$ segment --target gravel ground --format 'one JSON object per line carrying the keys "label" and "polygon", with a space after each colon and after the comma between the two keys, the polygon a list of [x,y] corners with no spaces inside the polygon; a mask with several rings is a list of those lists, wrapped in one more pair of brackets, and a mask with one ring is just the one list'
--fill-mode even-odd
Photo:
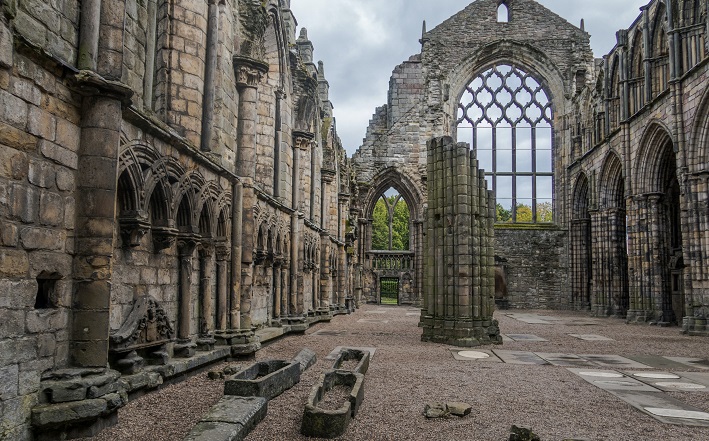
{"label": "gravel ground", "polygon": [[[301,376],[301,383],[269,402],[267,418],[248,436],[247,441],[308,440],[299,434],[304,404],[311,388],[333,361],[324,359],[336,346],[377,347],[366,377],[363,405],[342,440],[435,440],[439,441],[506,440],[512,424],[533,429],[544,441],[572,438],[590,440],[709,440],[709,428],[671,425],[658,422],[608,393],[588,383],[563,367],[518,365],[480,361],[456,361],[451,354],[451,346],[421,342],[416,309],[366,305],[352,315],[335,317],[332,322],[316,324],[303,335],[288,336],[269,344],[256,354],[256,359],[291,359],[305,346],[317,352],[318,362]],[[498,310],[496,314],[502,332],[508,334],[536,334],[549,342],[507,342],[502,346],[481,348],[582,354],[657,355],[709,358],[709,339],[683,336],[678,329],[625,324],[619,319],[602,319],[602,326],[582,326],[527,324],[508,317]],[[119,426],[102,431],[93,441],[179,441],[221,395],[223,381],[209,381],[204,373],[133,401],[119,412]],[[462,418],[428,420],[421,415],[426,402],[464,401],[472,405],[472,415]],[[709,412],[709,392],[674,392],[668,395]],[[508,312],[586,318],[585,314],[572,312],[512,310]],[[582,341],[566,334],[600,334],[615,341]],[[320,329],[348,331],[343,336],[312,335]],[[360,319],[389,321],[358,323]]]}

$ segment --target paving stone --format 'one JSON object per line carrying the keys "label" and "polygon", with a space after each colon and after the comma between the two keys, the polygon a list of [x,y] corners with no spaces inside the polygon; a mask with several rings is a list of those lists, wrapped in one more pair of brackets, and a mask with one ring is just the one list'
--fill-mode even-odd
{"label": "paving stone", "polygon": [[666,357],[649,355],[626,355],[626,359],[627,358],[655,369],[668,370],[682,370],[687,368],[687,365],[670,360]]}
{"label": "paving stone", "polygon": [[640,369],[649,368],[651,367],[624,357],[618,355],[598,354],[579,354],[579,356],[596,364],[602,367],[618,368],[623,369]]}
{"label": "paving stone", "polygon": [[568,334],[569,336],[580,339],[580,340],[589,341],[614,341],[613,339],[605,337],[600,335],[592,334]]}
{"label": "paving stone", "polygon": [[705,369],[709,370],[709,360],[706,359],[686,357],[669,357],[665,356],[666,359],[697,369]]}
{"label": "paving stone", "polygon": [[595,386],[607,391],[635,391],[652,392],[661,393],[658,389],[652,387],[640,381],[616,371],[604,370],[593,370],[587,369],[569,368],[568,370],[578,375],[585,380]]}
{"label": "paving stone", "polygon": [[[639,410],[664,423],[693,426],[698,426],[709,427],[709,421],[701,419],[689,418],[689,416],[700,416],[707,413],[701,409],[689,405],[671,397],[664,393],[632,391],[609,391],[607,391]],[[701,414],[688,414],[684,412],[698,412]],[[685,415],[681,418],[677,415]]]}
{"label": "paving stone", "polygon": [[509,364],[532,365],[545,365],[549,364],[548,362],[532,352],[503,350],[495,349],[491,351],[504,362]]}
{"label": "paving stone", "polygon": [[703,372],[681,372],[681,377],[706,386],[709,388],[709,373]]}
{"label": "paving stone", "polygon": [[554,366],[571,367],[597,367],[597,365],[591,362],[573,354],[557,353],[550,353],[536,352],[534,353]]}
{"label": "paving stone", "polygon": [[385,320],[369,319],[360,319],[356,321],[359,323],[380,323],[384,324],[389,323],[389,320]]}
{"label": "paving stone", "polygon": [[342,330],[331,330],[323,329],[312,333],[311,335],[326,336],[339,336],[346,335],[348,331]]}
{"label": "paving stone", "polygon": [[532,334],[506,334],[507,336],[508,337],[515,341],[540,342],[544,342],[549,341],[545,339]]}

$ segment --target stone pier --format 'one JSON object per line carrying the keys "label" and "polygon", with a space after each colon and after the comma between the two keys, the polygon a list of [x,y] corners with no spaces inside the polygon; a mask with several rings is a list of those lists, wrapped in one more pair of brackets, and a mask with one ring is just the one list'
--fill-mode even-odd
{"label": "stone pier", "polygon": [[422,341],[431,341],[467,347],[502,342],[496,320],[492,319],[494,307],[494,254],[493,249],[495,206],[494,194],[487,187],[483,172],[479,170],[475,154],[466,143],[455,144],[451,137],[433,138],[428,142],[427,171],[428,192],[427,229],[424,264],[424,298],[420,324],[423,329]]}

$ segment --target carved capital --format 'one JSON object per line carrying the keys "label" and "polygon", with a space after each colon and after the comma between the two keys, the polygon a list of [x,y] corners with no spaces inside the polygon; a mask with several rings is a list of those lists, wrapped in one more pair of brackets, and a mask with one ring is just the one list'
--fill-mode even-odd
{"label": "carved capital", "polygon": [[248,57],[235,56],[233,60],[236,82],[238,87],[257,87],[266,73],[268,72],[269,68],[268,64]]}
{"label": "carved capital", "polygon": [[177,239],[178,251],[181,257],[191,257],[194,251],[199,243],[199,238],[192,234],[180,234]]}
{"label": "carved capital", "polygon": [[300,131],[293,131],[293,144],[294,148],[305,151],[309,150],[315,135],[313,133]]}
{"label": "carved capital", "polygon": [[155,250],[156,251],[160,251],[169,248],[173,245],[178,234],[178,230],[169,224],[164,226],[156,225],[152,227],[152,238]]}
{"label": "carved capital", "polygon": [[120,231],[123,245],[125,247],[136,247],[140,246],[141,240],[150,230],[151,228],[147,215],[137,210],[136,212],[122,213],[119,218]]}
{"label": "carved capital", "polygon": [[231,251],[227,243],[218,243],[215,245],[215,249],[216,257],[217,261],[226,261],[230,260],[231,255]]}

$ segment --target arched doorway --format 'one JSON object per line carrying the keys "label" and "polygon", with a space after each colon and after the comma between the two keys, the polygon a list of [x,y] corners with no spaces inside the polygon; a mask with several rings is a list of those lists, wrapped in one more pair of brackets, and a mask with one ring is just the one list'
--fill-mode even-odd
{"label": "arched doorway", "polygon": [[401,291],[403,279],[413,270],[413,253],[411,249],[411,212],[408,205],[402,195],[393,187],[389,188],[381,193],[373,207],[371,215],[371,248],[368,253],[372,271],[377,281],[377,302],[381,304],[398,305],[402,303],[414,303],[409,293]]}
{"label": "arched doorway", "polygon": [[643,153],[638,156],[636,185],[639,194],[635,198],[635,230],[630,236],[632,248],[634,278],[632,278],[630,306],[628,320],[653,321],[661,325],[680,325],[685,314],[684,308],[683,281],[684,263],[682,244],[681,213],[681,189],[677,173],[677,164],[674,144],[667,130],[658,124],[653,124],[643,139]]}
{"label": "arched doorway", "polygon": [[589,211],[589,183],[586,175],[582,174],[577,181],[573,195],[573,205],[571,225],[571,245],[572,291],[571,306],[575,309],[587,310],[591,309],[591,295],[593,274],[591,249],[592,245],[591,228],[591,219]]}

